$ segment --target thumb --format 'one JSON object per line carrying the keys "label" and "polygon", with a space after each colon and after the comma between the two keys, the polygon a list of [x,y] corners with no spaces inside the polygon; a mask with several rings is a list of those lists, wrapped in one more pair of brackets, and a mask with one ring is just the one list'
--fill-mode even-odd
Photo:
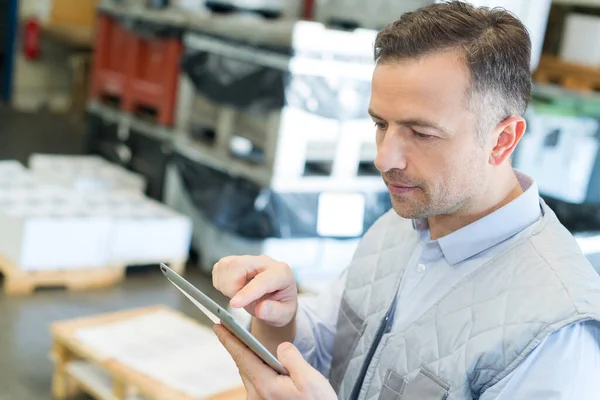
{"label": "thumb", "polygon": [[314,370],[310,364],[304,360],[303,356],[293,344],[289,343],[281,343],[277,349],[277,357],[290,374],[292,381],[297,382],[300,377],[310,375]]}
{"label": "thumb", "polygon": [[294,318],[295,310],[295,305],[272,300],[260,300],[255,309],[255,316],[260,319],[276,327],[282,327],[286,325]]}

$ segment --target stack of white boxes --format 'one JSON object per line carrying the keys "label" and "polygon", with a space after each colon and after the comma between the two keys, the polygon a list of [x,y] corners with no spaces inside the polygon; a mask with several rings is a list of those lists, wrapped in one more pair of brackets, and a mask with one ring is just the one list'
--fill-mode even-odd
{"label": "stack of white boxes", "polygon": [[68,191],[59,187],[43,183],[17,162],[9,161],[0,164],[0,175],[2,179],[0,197],[0,251],[2,255],[25,271],[34,271],[63,268],[95,267],[108,265],[106,251],[110,228],[109,218],[94,218],[77,207],[77,203]]}
{"label": "stack of white boxes", "polygon": [[57,185],[70,189],[85,191],[102,191],[143,193],[146,188],[145,179],[139,174],[124,169],[97,156],[73,156],[34,154],[29,158],[29,166],[34,176],[45,183]]}
{"label": "stack of white boxes", "polygon": [[[191,224],[188,218],[174,212],[165,206],[145,198],[139,190],[143,185],[136,179],[131,180],[132,184],[129,188],[119,176],[128,176],[127,171],[103,167],[96,158],[73,157],[71,164],[68,157],[53,157],[37,156],[32,159],[36,172],[30,172],[17,162],[0,162],[0,254],[23,271],[60,270],[132,265],[186,260],[191,236]],[[87,190],[82,190],[81,179],[88,179],[91,175],[107,184],[101,187],[115,190]],[[97,165],[101,171],[113,171],[104,175],[96,172],[76,174],[72,170],[80,169],[84,165]],[[57,163],[61,165],[53,176],[45,167],[56,167]],[[110,182],[110,177],[118,177],[114,182]]]}
{"label": "stack of white boxes", "polygon": [[[97,203],[96,214],[101,215],[109,215],[112,221],[111,234],[109,245],[110,251],[109,256],[111,261],[126,264],[148,264],[167,261],[186,261],[190,245],[192,228],[190,219],[157,202],[147,198],[121,195],[122,196],[108,196]],[[87,201],[98,201],[97,196]]]}

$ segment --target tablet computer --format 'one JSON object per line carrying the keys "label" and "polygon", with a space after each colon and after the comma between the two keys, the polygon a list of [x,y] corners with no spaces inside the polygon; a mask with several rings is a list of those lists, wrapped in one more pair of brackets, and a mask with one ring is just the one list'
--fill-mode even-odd
{"label": "tablet computer", "polygon": [[233,318],[226,309],[220,306],[214,301],[174,271],[161,262],[160,266],[161,270],[167,279],[175,286],[204,313],[215,323],[219,320],[225,327],[276,372],[283,375],[288,375],[288,371],[283,366],[251,333]]}

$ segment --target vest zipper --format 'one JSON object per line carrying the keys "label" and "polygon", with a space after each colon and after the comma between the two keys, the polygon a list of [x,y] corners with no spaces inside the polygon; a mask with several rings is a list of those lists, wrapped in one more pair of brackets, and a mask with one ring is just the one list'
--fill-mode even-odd
{"label": "vest zipper", "polygon": [[385,333],[390,331],[387,329],[390,325],[389,323],[396,308],[397,296],[395,296],[394,300],[380,324],[377,331],[374,339],[370,346],[365,360],[362,366],[350,396],[348,400],[358,400],[359,395],[372,359],[382,338]]}

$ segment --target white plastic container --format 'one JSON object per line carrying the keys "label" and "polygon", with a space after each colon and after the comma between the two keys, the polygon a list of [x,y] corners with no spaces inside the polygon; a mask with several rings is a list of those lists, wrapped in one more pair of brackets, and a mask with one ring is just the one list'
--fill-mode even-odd
{"label": "white plastic container", "polygon": [[591,15],[571,14],[566,19],[560,51],[560,57],[566,61],[579,64],[589,65],[595,67],[600,66],[600,17]]}

